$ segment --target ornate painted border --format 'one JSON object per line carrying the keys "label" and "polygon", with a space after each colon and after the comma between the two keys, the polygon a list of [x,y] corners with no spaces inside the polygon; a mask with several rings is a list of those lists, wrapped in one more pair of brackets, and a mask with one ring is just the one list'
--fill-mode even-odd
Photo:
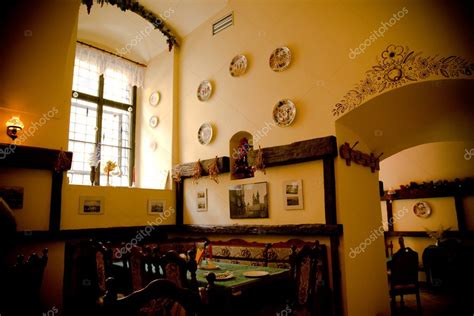
{"label": "ornate painted border", "polygon": [[435,56],[423,57],[421,52],[416,53],[407,47],[390,44],[377,58],[378,64],[374,66],[366,72],[366,77],[358,83],[355,87],[345,94],[341,101],[334,106],[332,110],[333,116],[337,117],[352,110],[357,107],[366,99],[370,96],[380,93],[384,91],[400,87],[414,81],[425,80],[434,76],[441,76],[447,78],[457,78],[463,76],[471,76],[474,71],[474,63],[457,56],[441,57]]}

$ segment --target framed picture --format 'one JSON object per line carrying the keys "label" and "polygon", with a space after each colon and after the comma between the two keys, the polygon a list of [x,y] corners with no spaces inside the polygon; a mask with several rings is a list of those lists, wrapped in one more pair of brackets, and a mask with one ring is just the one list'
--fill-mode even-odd
{"label": "framed picture", "polygon": [[22,209],[23,207],[24,189],[23,187],[19,187],[1,186],[0,189],[0,197],[4,199],[4,200],[8,205],[11,209]]}
{"label": "framed picture", "polygon": [[149,199],[148,202],[148,214],[151,215],[155,215],[159,213],[163,213],[166,207],[166,201],[164,200],[153,199]]}
{"label": "framed picture", "polygon": [[287,181],[283,183],[283,194],[285,209],[290,210],[303,209],[303,193],[302,180],[293,180],[291,181]]}
{"label": "framed picture", "polygon": [[230,218],[234,219],[251,218],[268,218],[268,182],[259,182],[261,183],[246,184],[233,186],[229,188]]}
{"label": "framed picture", "polygon": [[100,215],[104,213],[104,197],[98,196],[80,196],[79,199],[79,212],[80,214],[91,215]]}
{"label": "framed picture", "polygon": [[198,189],[196,193],[196,210],[199,212],[207,211],[208,210],[207,203],[207,189]]}

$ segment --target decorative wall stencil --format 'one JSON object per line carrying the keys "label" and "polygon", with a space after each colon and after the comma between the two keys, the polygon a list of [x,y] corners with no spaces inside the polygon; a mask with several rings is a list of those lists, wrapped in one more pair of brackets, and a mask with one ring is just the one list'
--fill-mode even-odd
{"label": "decorative wall stencil", "polygon": [[421,52],[416,52],[406,47],[391,44],[387,47],[377,59],[378,63],[366,72],[366,77],[357,84],[355,88],[346,93],[342,100],[333,107],[332,112],[334,116],[339,116],[350,111],[358,106],[366,99],[370,96],[378,94],[384,91],[400,87],[414,81],[425,80],[432,77],[457,78],[461,76],[471,76],[474,71],[474,63],[457,56],[440,57],[436,56],[423,57]]}
{"label": "decorative wall stencil", "polygon": [[357,164],[364,165],[362,166],[370,167],[372,173],[376,170],[380,170],[379,164],[380,160],[379,160],[383,153],[376,158],[373,153],[369,154],[366,154],[360,151],[354,150],[354,147],[359,143],[357,142],[351,147],[348,143],[344,143],[344,144],[340,146],[340,157],[346,160],[346,165],[349,166],[351,165],[351,161]]}

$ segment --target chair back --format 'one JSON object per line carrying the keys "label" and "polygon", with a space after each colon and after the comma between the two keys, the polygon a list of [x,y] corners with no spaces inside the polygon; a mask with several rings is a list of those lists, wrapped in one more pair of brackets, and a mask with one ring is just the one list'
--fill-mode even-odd
{"label": "chair back", "polygon": [[177,287],[182,288],[188,288],[189,286],[187,279],[187,264],[186,259],[180,257],[176,251],[170,250],[161,257],[161,262],[160,262],[163,273],[164,274],[164,278],[174,283]]}
{"label": "chair back", "polygon": [[42,256],[41,257],[34,253],[25,261],[25,257],[23,255],[19,255],[17,259],[17,263],[13,266],[7,284],[10,284],[10,293],[8,293],[10,297],[8,304],[13,307],[12,312],[19,315],[41,315],[41,311],[40,294],[44,271],[48,261],[48,250],[46,247],[42,252]]}
{"label": "chair back", "polygon": [[414,251],[410,247],[406,247],[401,249],[394,254],[392,258],[391,269],[391,287],[398,285],[403,285],[418,284],[418,253]]}
{"label": "chair back", "polygon": [[314,291],[316,278],[315,276],[316,270],[316,253],[309,245],[305,245],[297,252],[295,246],[291,247],[293,252],[290,258],[291,269],[290,272],[293,284],[295,299],[296,303],[301,306],[309,305]]}
{"label": "chair back", "polygon": [[152,281],[144,288],[134,292],[123,298],[117,300],[117,294],[114,288],[113,278],[107,279],[108,290],[104,299],[104,314],[112,316],[150,315],[157,315],[171,307],[171,309],[175,307],[174,303],[178,303],[180,307],[185,311],[187,316],[196,315],[201,309],[201,302],[198,294],[188,289],[180,288],[170,280],[160,279]]}

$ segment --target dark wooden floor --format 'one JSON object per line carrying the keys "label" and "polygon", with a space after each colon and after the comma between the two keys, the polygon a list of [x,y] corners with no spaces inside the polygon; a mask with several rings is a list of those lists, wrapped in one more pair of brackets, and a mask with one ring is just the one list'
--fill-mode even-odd
{"label": "dark wooden floor", "polygon": [[[438,293],[422,288],[421,291],[421,300],[423,316],[474,316],[474,297],[469,298],[467,297],[461,297],[448,292],[449,293]],[[400,312],[398,315],[403,316],[408,316],[417,315],[416,303],[416,299],[415,295],[407,295],[409,296],[404,296],[405,306],[400,307],[399,300],[399,296],[397,299],[397,307]]]}

